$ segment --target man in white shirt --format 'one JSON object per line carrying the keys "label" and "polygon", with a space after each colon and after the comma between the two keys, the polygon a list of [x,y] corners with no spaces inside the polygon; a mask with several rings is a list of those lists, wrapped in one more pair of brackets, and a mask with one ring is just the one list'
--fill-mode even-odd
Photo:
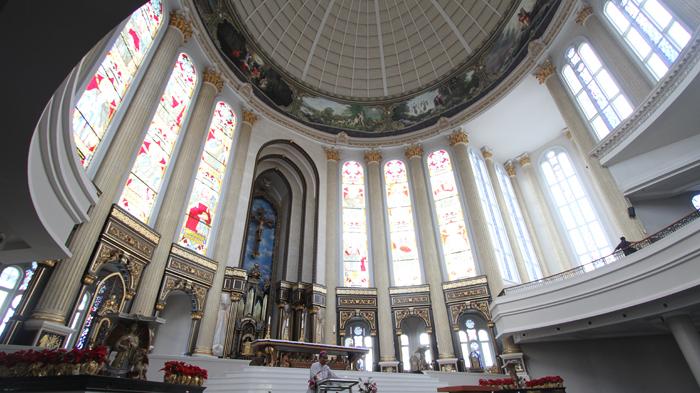
{"label": "man in white shirt", "polygon": [[333,372],[327,364],[328,358],[326,351],[321,351],[319,354],[319,360],[311,365],[310,370],[309,389],[308,387],[307,393],[316,393],[316,384],[320,381],[329,378],[338,378]]}

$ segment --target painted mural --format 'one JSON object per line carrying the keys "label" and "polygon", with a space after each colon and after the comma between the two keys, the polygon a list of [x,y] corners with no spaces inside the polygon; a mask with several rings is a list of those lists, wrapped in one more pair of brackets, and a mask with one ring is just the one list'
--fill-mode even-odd
{"label": "painted mural", "polygon": [[221,52],[231,62],[235,71],[241,78],[255,86],[255,94],[278,110],[303,123],[323,131],[334,133],[345,132],[349,135],[363,137],[397,135],[433,125],[441,116],[451,116],[465,109],[498,85],[526,56],[529,42],[541,36],[562,0],[521,0],[488,46],[463,66],[460,72],[430,89],[414,95],[379,104],[346,101],[336,98],[321,95],[296,83],[285,81],[287,77],[274,70],[274,65],[266,63],[236,25],[225,18],[236,20],[236,15],[216,15],[205,0],[198,0],[197,9],[205,19],[221,21],[208,25],[210,35],[215,38]]}
{"label": "painted mural", "polygon": [[249,272],[257,263],[257,268],[260,273],[260,285],[261,289],[269,285],[272,276],[273,260],[273,256],[275,247],[276,233],[277,213],[272,204],[262,197],[254,197],[249,214],[248,225],[246,234],[245,253],[242,268]]}

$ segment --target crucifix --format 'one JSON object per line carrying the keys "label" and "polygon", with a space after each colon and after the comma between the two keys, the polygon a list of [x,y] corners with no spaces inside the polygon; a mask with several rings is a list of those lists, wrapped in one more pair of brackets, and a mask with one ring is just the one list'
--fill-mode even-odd
{"label": "crucifix", "polygon": [[252,257],[254,258],[260,255],[259,248],[260,244],[262,240],[263,231],[265,227],[272,228],[274,223],[274,220],[265,216],[265,210],[262,208],[258,208],[253,216],[252,220],[257,223],[255,241],[253,248]]}

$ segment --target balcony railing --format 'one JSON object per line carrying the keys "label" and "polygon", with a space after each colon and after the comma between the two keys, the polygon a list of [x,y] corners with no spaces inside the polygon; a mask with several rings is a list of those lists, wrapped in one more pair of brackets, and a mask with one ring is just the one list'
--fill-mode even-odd
{"label": "balcony railing", "polygon": [[[538,288],[553,282],[556,282],[583,275],[589,272],[618,261],[625,258],[623,251],[616,251],[611,254],[568,270],[536,280],[510,287],[504,288],[499,295],[500,296],[515,294],[523,292],[534,288]],[[631,243],[634,249],[639,250],[648,246],[666,237],[684,227],[700,217],[700,209],[695,211],[661,230],[639,241]]]}

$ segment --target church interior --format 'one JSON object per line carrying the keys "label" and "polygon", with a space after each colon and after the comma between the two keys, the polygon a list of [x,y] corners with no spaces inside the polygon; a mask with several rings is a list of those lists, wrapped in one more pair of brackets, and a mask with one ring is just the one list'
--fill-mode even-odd
{"label": "church interior", "polygon": [[[94,370],[80,366],[72,374],[98,374],[136,382],[120,391],[163,392],[154,381],[172,382],[169,367],[186,364],[207,392],[298,392],[308,388],[309,370],[324,350],[331,370],[344,379],[372,378],[377,390],[362,382],[347,391],[420,393],[476,391],[621,392],[700,392],[700,27],[700,2],[696,0],[149,0],[101,1],[72,0],[62,2],[0,1],[0,33],[4,142],[0,146],[0,364],[0,381],[60,381],[47,391],[60,391],[61,368],[17,367],[30,352],[100,359]],[[546,390],[526,390],[544,376]]]}

